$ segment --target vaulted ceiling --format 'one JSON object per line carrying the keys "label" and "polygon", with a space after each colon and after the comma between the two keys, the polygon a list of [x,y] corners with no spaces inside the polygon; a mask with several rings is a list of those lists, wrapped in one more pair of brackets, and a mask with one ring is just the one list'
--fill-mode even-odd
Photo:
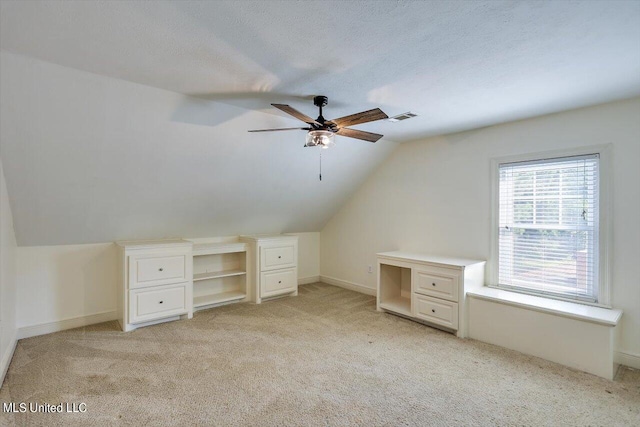
{"label": "vaulted ceiling", "polygon": [[[230,1],[113,2],[5,1],[0,2],[1,93],[2,115],[0,147],[20,245],[97,242],[121,238],[217,235],[264,231],[318,231],[364,178],[392,151],[395,143],[640,95],[640,2],[569,2],[448,2],[348,1],[330,2]],[[268,105],[273,102],[287,103],[312,116],[316,114],[310,98],[318,93],[330,97],[324,116],[332,118],[379,106],[390,116],[412,110],[420,115],[408,121],[371,123],[357,127],[386,135],[376,144],[340,138],[336,148],[323,153],[324,181],[318,182],[319,151],[302,148],[304,133],[246,134],[250,128],[294,126],[298,123]]]}
{"label": "vaulted ceiling", "polygon": [[[386,141],[373,144],[364,141],[339,139],[333,149],[303,148],[305,132],[247,133],[247,127],[269,128],[293,124],[292,120],[84,72],[8,53],[1,53],[0,94],[0,148],[19,245],[46,245],[103,242],[124,239],[225,236],[246,233],[318,231],[373,169],[394,149],[394,142]],[[322,181],[319,180],[319,155],[322,150]]]}

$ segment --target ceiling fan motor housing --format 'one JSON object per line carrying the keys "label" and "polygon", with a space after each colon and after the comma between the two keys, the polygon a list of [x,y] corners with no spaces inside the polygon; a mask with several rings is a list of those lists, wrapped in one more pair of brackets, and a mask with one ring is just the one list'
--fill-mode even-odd
{"label": "ceiling fan motor housing", "polygon": [[326,106],[328,103],[328,97],[324,96],[316,96],[313,98],[314,104],[314,105],[321,108],[322,107]]}

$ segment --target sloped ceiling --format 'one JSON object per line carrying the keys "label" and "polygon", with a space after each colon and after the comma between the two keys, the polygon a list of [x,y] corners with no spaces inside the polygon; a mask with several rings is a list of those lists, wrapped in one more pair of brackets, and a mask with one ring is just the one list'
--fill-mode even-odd
{"label": "sloped ceiling", "polygon": [[[618,99],[640,95],[640,2],[310,2],[190,2],[114,2],[2,1],[0,5],[0,105],[0,146],[19,245],[69,244],[170,236],[198,237],[241,233],[319,230],[371,171],[394,149],[394,143]],[[382,122],[358,127],[386,135],[376,144],[339,138],[337,148],[323,152],[323,182],[318,181],[319,150],[302,149],[304,133],[247,134],[246,129],[295,126],[299,124],[268,105],[273,102],[288,103],[312,116],[316,112],[309,98],[322,93],[331,99],[324,116],[332,118],[378,106],[390,115],[414,110],[420,117],[398,123]]]}
{"label": "sloped ceiling", "polygon": [[[296,125],[292,120],[84,72],[8,53],[1,53],[0,94],[0,151],[7,183],[18,244],[22,246],[104,242],[122,239],[225,236],[246,233],[318,231],[375,166],[393,150],[395,144],[389,141],[373,143],[340,140],[330,151],[303,147],[305,132],[261,134],[246,133],[250,127],[279,127]],[[322,182],[319,181],[319,151],[322,155]]]}

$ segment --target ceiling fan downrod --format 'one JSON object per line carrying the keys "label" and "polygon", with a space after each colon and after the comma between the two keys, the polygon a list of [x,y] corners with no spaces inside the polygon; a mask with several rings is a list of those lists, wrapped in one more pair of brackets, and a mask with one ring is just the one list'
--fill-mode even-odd
{"label": "ceiling fan downrod", "polygon": [[323,116],[322,113],[322,107],[326,106],[328,103],[328,97],[324,96],[315,96],[313,99],[314,105],[318,107],[319,109],[319,115],[316,121],[322,125],[324,125],[325,121],[326,121]]}

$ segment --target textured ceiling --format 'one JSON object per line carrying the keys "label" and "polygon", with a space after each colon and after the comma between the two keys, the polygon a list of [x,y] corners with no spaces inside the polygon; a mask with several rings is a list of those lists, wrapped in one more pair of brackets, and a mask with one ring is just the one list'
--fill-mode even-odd
{"label": "textured ceiling", "polygon": [[[198,237],[260,232],[319,231],[372,170],[392,152],[396,143],[440,133],[462,130],[640,94],[640,2],[453,2],[366,1],[317,2],[65,1],[1,1],[0,6],[0,148],[19,245],[52,245],[173,236]],[[386,135],[376,144],[343,138],[323,156],[323,182],[318,182],[319,149],[302,149],[304,133],[248,134],[246,129],[294,126],[299,123],[268,105],[273,102],[288,103],[314,117],[315,113],[310,97],[322,93],[331,99],[324,116],[332,118],[379,106],[391,116],[411,110],[421,115],[408,121],[370,123],[356,127]]]}
{"label": "textured ceiling", "polygon": [[307,97],[323,93],[331,99],[325,115],[331,118],[380,105],[390,116],[410,110],[419,113],[420,117],[396,124],[386,123],[366,125],[366,130],[381,132],[390,140],[403,141],[434,134],[461,130],[633,96],[640,94],[640,1],[600,1],[502,2],[464,1],[338,1],[259,1],[89,2],[27,1],[2,1],[0,49],[84,70],[186,94],[202,96],[253,109],[262,109],[282,115],[267,106],[273,101],[285,101],[313,116],[315,109]]}

